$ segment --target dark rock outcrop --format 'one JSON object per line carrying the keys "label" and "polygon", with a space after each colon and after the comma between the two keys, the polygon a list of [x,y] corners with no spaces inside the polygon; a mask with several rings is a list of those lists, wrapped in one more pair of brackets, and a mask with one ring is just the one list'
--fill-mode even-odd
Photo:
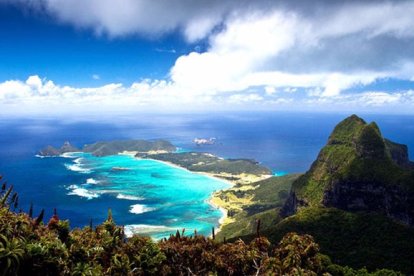
{"label": "dark rock outcrop", "polygon": [[322,149],[308,172],[293,183],[290,195],[281,211],[281,215],[285,217],[295,214],[299,208],[318,206],[333,207],[348,211],[359,211],[378,212],[405,224],[414,225],[414,168],[413,163],[409,161],[407,146],[399,144],[383,138],[379,129],[375,123],[368,124],[354,114],[337,125],[329,138],[327,145]]}
{"label": "dark rock outcrop", "polygon": [[387,139],[384,139],[386,147],[389,152],[392,159],[400,166],[414,169],[414,162],[409,161],[408,151],[408,147],[405,145],[396,143],[391,141]]}
{"label": "dark rock outcrop", "polygon": [[50,145],[45,148],[41,150],[40,149],[39,155],[44,156],[50,157],[54,156],[58,156],[65,153],[72,152],[77,152],[81,151],[77,148],[73,146],[67,141],[59,148],[56,148]]}

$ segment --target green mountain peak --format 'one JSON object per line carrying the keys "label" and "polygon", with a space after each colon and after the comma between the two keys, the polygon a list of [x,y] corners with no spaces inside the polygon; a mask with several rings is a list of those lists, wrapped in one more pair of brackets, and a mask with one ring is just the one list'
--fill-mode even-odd
{"label": "green mountain peak", "polygon": [[357,137],[362,129],[366,124],[364,120],[356,115],[352,115],[338,124],[330,136],[327,144],[349,144],[353,142]]}
{"label": "green mountain peak", "polygon": [[290,195],[281,213],[284,217],[294,214],[299,208],[320,206],[325,207],[334,207],[349,211],[372,211],[379,212],[407,224],[414,224],[414,174],[413,163],[409,161],[407,147],[403,145],[384,139],[378,126],[375,122],[369,124],[356,115],[352,115],[338,124],[334,129],[328,140],[327,146],[323,147],[310,169],[293,183]]}

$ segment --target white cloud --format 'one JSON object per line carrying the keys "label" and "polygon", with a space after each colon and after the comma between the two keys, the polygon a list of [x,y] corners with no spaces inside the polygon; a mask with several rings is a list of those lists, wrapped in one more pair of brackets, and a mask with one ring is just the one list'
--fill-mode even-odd
{"label": "white cloud", "polygon": [[217,14],[216,16],[204,17],[198,19],[192,20],[188,23],[184,30],[185,37],[186,37],[188,41],[193,42],[200,40],[206,37],[215,26],[219,23],[220,23],[221,19]]}
{"label": "white cloud", "polygon": [[414,9],[414,2],[410,1],[399,1],[394,3],[389,1],[370,2],[363,2],[351,3],[331,14],[327,14],[314,24],[318,26],[317,36],[322,37],[332,36],[335,37],[353,34],[360,32],[365,32],[368,39],[373,37],[385,34],[400,37],[414,37],[413,29],[414,23],[412,12]]}
{"label": "white cloud", "polygon": [[15,99],[23,99],[29,96],[31,90],[29,86],[19,81],[16,81],[12,80],[10,81],[6,81],[0,84],[0,98],[4,104]]}
{"label": "white cloud", "polygon": [[255,102],[263,102],[263,97],[257,94],[247,94],[243,93],[245,94],[238,94],[232,95],[228,98],[229,102],[229,103],[234,104],[246,103],[251,104]]}
{"label": "white cloud", "polygon": [[41,90],[43,83],[42,85],[42,80],[38,77],[40,76],[34,75],[36,76],[31,76],[26,80],[26,84],[31,88],[37,90]]}
{"label": "white cloud", "polygon": [[[197,93],[213,93],[245,90],[253,86],[264,86],[281,87],[285,86],[300,87],[320,87],[323,91],[319,94],[324,97],[338,96],[343,90],[359,85],[367,85],[378,79],[388,77],[402,77],[408,70],[402,70],[403,66],[396,67],[393,63],[389,70],[363,69],[355,69],[350,72],[337,70],[336,71],[320,69],[305,73],[290,72],[283,70],[283,56],[294,48],[298,52],[319,49],[325,42],[333,37],[339,37],[363,34],[368,40],[375,36],[383,34],[394,36],[396,40],[403,36],[414,36],[414,19],[411,15],[414,10],[414,3],[406,3],[392,5],[388,3],[371,4],[344,5],[344,7],[316,20],[300,17],[295,13],[282,10],[260,11],[229,16],[224,22],[223,30],[209,37],[210,46],[206,52],[200,53],[195,52],[179,57],[171,70],[171,78],[173,82],[191,89]],[[354,17],[349,14],[365,14],[368,19],[362,19],[352,23]],[[377,15],[382,12],[390,18],[394,18],[396,23],[392,24]],[[351,50],[358,51],[357,45]],[[303,66],[299,60],[297,67]],[[300,71],[306,71],[305,65]],[[398,11],[398,15],[393,14]]]}
{"label": "white cloud", "polygon": [[243,90],[247,88],[250,84],[243,80],[250,74],[261,67],[262,64],[266,62],[266,59],[275,57],[284,50],[292,46],[295,42],[296,38],[292,37],[290,33],[295,31],[296,21],[295,17],[286,15],[279,12],[274,12],[269,14],[256,13],[247,15],[243,18],[235,17],[230,18],[226,24],[224,30],[210,37],[210,47],[208,51],[203,53],[192,52],[190,54],[179,57],[171,70],[171,77],[172,81],[185,87],[204,92],[209,91],[224,91]]}
{"label": "white cloud", "polygon": [[[414,43],[414,1],[346,1],[316,1],[305,11],[295,5],[295,1],[254,1],[227,1],[211,0],[207,2],[186,0],[153,1],[135,0],[121,0],[116,2],[109,0],[42,0],[38,2],[19,0],[34,6],[39,5],[60,21],[115,37],[136,34],[155,36],[179,29],[189,43],[203,39],[208,45],[206,51],[188,53],[178,57],[170,70],[169,78],[162,80],[143,80],[128,86],[121,84],[113,84],[92,88],[78,88],[57,85],[33,75],[25,82],[13,80],[0,83],[0,104],[41,103],[83,106],[106,106],[136,108],[204,108],[214,106],[238,105],[253,108],[261,108],[265,105],[296,105],[345,106],[351,104],[362,107],[373,107],[391,105],[412,106],[413,99],[412,92],[390,93],[386,91],[347,93],[342,91],[368,85],[376,81],[389,78],[414,79],[414,48],[408,46]],[[92,79],[99,79],[99,75],[93,75]],[[275,91],[287,91],[283,95]],[[306,91],[300,95],[301,87]]]}
{"label": "white cloud", "polygon": [[392,104],[399,103],[401,99],[404,95],[401,93],[397,93],[393,94],[384,92],[365,92],[361,97],[361,103],[370,106],[382,106],[385,104],[390,105],[388,104]]}
{"label": "white cloud", "polygon": [[277,91],[275,87],[271,86],[266,86],[264,89],[266,94],[268,95],[272,95],[276,93]]}
{"label": "white cloud", "polygon": [[92,79],[96,80],[100,80],[100,75],[96,74],[93,74],[92,77]]}
{"label": "white cloud", "polygon": [[[357,93],[338,94],[328,97],[311,95],[297,98],[296,93],[266,93],[265,88],[259,89],[252,89],[230,93],[204,94],[196,95],[190,90],[186,90],[174,83],[163,80],[144,80],[136,82],[129,86],[125,86],[119,83],[113,83],[98,87],[86,88],[78,88],[56,85],[52,81],[43,79],[37,76],[31,76],[25,81],[14,80],[0,83],[0,103],[3,113],[33,113],[73,114],[98,113],[116,111],[122,112],[159,111],[200,111],[253,109],[260,110],[266,109],[307,110],[314,110],[316,105],[318,110],[346,110],[351,107],[357,109],[372,110],[378,108],[382,111],[399,112],[412,112],[414,108],[414,91],[410,90],[392,93],[383,91],[372,91]],[[274,88],[267,88],[272,92]]]}

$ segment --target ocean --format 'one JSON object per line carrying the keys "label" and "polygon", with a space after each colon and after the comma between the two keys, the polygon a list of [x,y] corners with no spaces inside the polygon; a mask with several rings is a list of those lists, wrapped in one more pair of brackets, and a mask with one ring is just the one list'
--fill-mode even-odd
{"label": "ocean", "polygon": [[[211,192],[229,187],[226,182],[150,160],[138,160],[126,155],[102,157],[95,157],[85,153],[68,154],[62,157],[48,158],[36,158],[36,153],[47,145],[60,146],[66,140],[79,147],[98,141],[129,139],[167,139],[184,151],[208,152],[226,158],[252,158],[270,168],[275,175],[303,172],[311,165],[335,125],[350,114],[285,113],[267,112],[260,113],[171,114],[166,115],[138,114],[131,116],[104,116],[100,118],[10,118],[0,117],[0,172],[19,194],[21,208],[27,211],[32,201],[36,215],[44,208],[48,219],[55,208],[62,219],[69,219],[72,227],[81,227],[89,224],[90,218],[95,225],[106,219],[108,208],[111,208],[116,224],[126,226],[127,231],[148,234],[157,239],[184,228],[191,234],[196,228],[199,233],[209,235],[212,227],[218,227],[222,212],[207,203]],[[414,116],[363,114],[365,121],[376,121],[380,127],[384,136],[394,141],[408,145],[410,156],[414,156]],[[199,146],[192,142],[194,138],[216,138],[216,144]],[[123,167],[129,170],[111,170],[112,167]]]}

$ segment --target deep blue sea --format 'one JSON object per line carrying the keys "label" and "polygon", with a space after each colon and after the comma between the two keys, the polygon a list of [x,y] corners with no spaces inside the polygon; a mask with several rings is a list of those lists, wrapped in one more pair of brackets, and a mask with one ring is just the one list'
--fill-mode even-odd
{"label": "deep blue sea", "polygon": [[[98,141],[126,139],[167,139],[184,150],[209,152],[225,158],[252,158],[271,168],[275,174],[305,172],[316,157],[319,150],[325,143],[334,126],[350,114],[261,113],[183,114],[118,116],[97,118],[67,118],[61,119],[39,118],[10,118],[0,117],[0,172],[19,194],[21,206],[26,210],[33,201],[35,214],[44,208],[48,218],[56,207],[60,217],[71,220],[71,227],[80,227],[88,224],[91,218],[96,225],[106,218],[108,208],[112,209],[115,221],[121,225],[126,225],[128,230],[160,237],[183,227],[188,233],[195,229],[204,234],[209,234],[212,226],[217,226],[222,213],[208,204],[207,200],[213,191],[226,188],[228,183],[150,160],[137,160],[128,156],[111,156],[101,158],[79,153],[53,158],[39,158],[34,155],[46,145],[60,146],[66,140],[79,147]],[[365,114],[360,116],[369,121],[376,120],[386,138],[409,145],[410,157],[414,157],[414,116]],[[213,145],[198,146],[191,142],[195,138],[208,138],[215,137],[218,141]],[[118,166],[130,169],[122,171],[110,170]]]}

